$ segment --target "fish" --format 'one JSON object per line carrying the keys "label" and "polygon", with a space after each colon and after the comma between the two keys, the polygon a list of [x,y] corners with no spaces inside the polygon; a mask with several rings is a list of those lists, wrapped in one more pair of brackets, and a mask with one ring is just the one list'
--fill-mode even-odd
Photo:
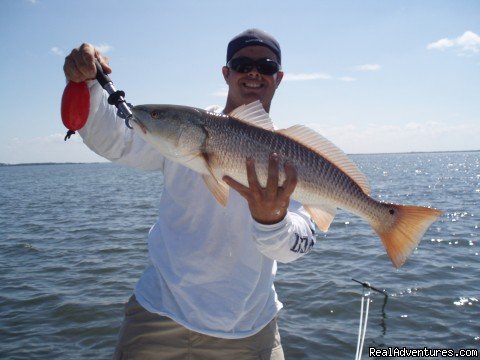
{"label": "fish", "polygon": [[385,203],[372,198],[368,180],[355,163],[337,146],[317,132],[303,125],[294,125],[285,129],[276,130],[271,119],[259,101],[239,106],[228,114],[216,113],[197,108],[177,105],[138,105],[133,107],[133,129],[148,143],[155,147],[165,158],[183,165],[201,174],[206,186],[221,205],[226,207],[230,187],[221,179],[226,175],[248,187],[246,159],[251,158],[255,160],[257,176],[261,185],[266,187],[269,157],[273,152],[279,155],[279,185],[285,180],[284,164],[288,162],[296,167],[298,181],[291,198],[301,203],[321,231],[327,231],[339,208],[359,216],[368,222],[380,238],[393,265],[399,269],[418,244],[426,231],[443,212],[431,207]]}

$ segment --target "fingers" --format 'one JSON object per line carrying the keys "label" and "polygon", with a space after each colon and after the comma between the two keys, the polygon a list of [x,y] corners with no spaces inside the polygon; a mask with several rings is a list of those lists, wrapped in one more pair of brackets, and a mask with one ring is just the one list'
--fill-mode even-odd
{"label": "fingers", "polygon": [[228,185],[241,194],[244,198],[248,199],[250,195],[250,189],[228,176],[225,176],[221,179]]}
{"label": "fingers", "polygon": [[85,43],[78,48],[74,50],[66,57],[64,65],[64,72],[67,79],[68,80],[76,82],[81,82],[90,79],[94,79],[96,75],[95,59],[98,59],[104,70],[107,74],[112,72],[108,64],[108,59],[105,57],[96,49],[91,44]]}
{"label": "fingers", "polygon": [[79,82],[84,81],[83,75],[79,70],[77,67],[76,62],[74,59],[79,56],[78,55],[78,51],[79,50],[75,49],[65,58],[64,68],[63,66],[65,76],[66,76],[67,80],[75,82]]}
{"label": "fingers", "polygon": [[257,177],[254,160],[250,158],[246,161],[247,180],[248,186],[243,185],[228,176],[224,176],[223,180],[231,187],[247,200],[252,217],[259,223],[268,224],[272,224],[277,223],[283,219],[288,211],[290,197],[294,190],[297,184],[297,172],[294,165],[287,162],[284,166],[285,180],[281,186],[279,186],[279,179],[280,175],[279,164],[279,156],[273,153],[270,157],[267,172],[268,173],[266,187],[262,188]]}
{"label": "fingers", "polygon": [[96,70],[94,62],[95,56],[95,50],[92,45],[84,43],[78,49],[73,49],[71,53],[66,57],[64,67],[64,71],[67,79],[75,82],[79,82],[84,81],[88,79],[94,78],[96,74]]}
{"label": "fingers", "polygon": [[291,163],[287,161],[284,166],[284,169],[286,178],[282,186],[282,195],[285,197],[289,198],[295,189],[298,181],[298,174],[296,169],[294,165]]}
{"label": "fingers", "polygon": [[98,59],[98,60],[101,65],[103,69],[106,74],[110,74],[112,71],[111,67],[109,65],[109,58],[103,55],[96,49],[95,50],[95,58]]}
{"label": "fingers", "polygon": [[295,189],[298,181],[298,175],[295,167],[291,162],[286,162],[284,166],[285,180],[281,186],[279,186],[280,171],[279,170],[279,158],[278,154],[274,153],[270,156],[268,167],[268,173],[266,186],[264,189],[260,183],[256,172],[255,161],[250,158],[247,159],[246,164],[248,187],[239,183],[227,176],[224,177],[224,181],[247,198],[256,198],[269,201],[274,201],[275,199],[288,200]]}
{"label": "fingers", "polygon": [[[248,201],[261,201],[266,198],[267,190],[261,187],[256,171],[255,162],[252,158],[247,158],[246,163],[246,170],[248,186],[245,186],[228,176],[224,176],[223,179],[226,183],[241,194]],[[268,190],[270,193],[270,198],[274,193],[276,197],[278,182],[278,163],[275,161],[270,161],[269,166],[269,171],[275,179],[269,179],[266,186],[275,187],[273,190]],[[273,201],[274,199],[268,199]]]}
{"label": "fingers", "polygon": [[256,171],[255,166],[255,162],[252,158],[248,158],[246,164],[247,178],[250,190],[253,192],[258,194],[262,192],[262,189],[259,182]]}
{"label": "fingers", "polygon": [[279,180],[278,154],[274,153],[270,155],[268,167],[268,174],[266,186],[266,195],[268,199],[274,199],[277,197],[277,193]]}

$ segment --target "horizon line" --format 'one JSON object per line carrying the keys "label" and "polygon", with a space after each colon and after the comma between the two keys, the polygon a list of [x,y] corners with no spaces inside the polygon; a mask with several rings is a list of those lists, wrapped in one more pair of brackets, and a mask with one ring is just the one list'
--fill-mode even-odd
{"label": "horizon line", "polygon": [[[348,156],[363,155],[389,155],[412,154],[440,153],[450,153],[473,152],[480,152],[480,148],[476,150],[449,150],[427,151],[414,151],[392,152],[364,153],[347,153]],[[91,164],[116,163],[108,160],[103,161],[81,162],[36,162],[14,163],[0,163],[0,166],[27,166],[42,165],[46,166],[51,165],[74,165]]]}

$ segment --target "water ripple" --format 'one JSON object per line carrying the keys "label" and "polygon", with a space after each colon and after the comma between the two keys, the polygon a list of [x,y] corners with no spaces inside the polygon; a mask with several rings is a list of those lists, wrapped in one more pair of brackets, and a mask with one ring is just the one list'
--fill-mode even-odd
{"label": "water ripple", "polygon": [[[478,323],[480,311],[480,229],[479,202],[480,174],[480,152],[463,153],[359,155],[353,157],[370,180],[374,197],[386,201],[434,206],[444,210],[442,218],[431,227],[404,267],[398,271],[393,268],[378,237],[362,219],[340,211],[327,234],[318,233],[318,242],[311,254],[291,264],[279,264],[276,287],[284,307],[278,319],[287,359],[317,359],[320,352],[323,360],[353,358],[355,354],[362,289],[352,278],[367,282],[389,293],[388,301],[379,293],[371,292],[370,314],[365,346],[480,348],[480,329]],[[156,218],[162,178],[158,173],[142,172],[109,164],[0,167],[0,180],[4,185],[0,190],[0,342],[2,359],[37,359],[111,358],[123,312],[123,306],[148,260],[146,234]]]}

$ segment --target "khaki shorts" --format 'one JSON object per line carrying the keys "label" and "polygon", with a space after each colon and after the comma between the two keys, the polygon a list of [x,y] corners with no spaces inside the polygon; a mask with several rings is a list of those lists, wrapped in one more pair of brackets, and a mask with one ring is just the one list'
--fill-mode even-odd
{"label": "khaki shorts", "polygon": [[249,337],[238,339],[225,339],[208,336],[187,329],[169,318],[148,312],[137,301],[133,295],[125,306],[125,316],[120,331],[114,359],[137,359],[148,360],[153,359],[170,360],[210,360],[219,359],[233,360],[254,359],[285,360],[277,325],[276,319],[274,319],[258,333]]}

